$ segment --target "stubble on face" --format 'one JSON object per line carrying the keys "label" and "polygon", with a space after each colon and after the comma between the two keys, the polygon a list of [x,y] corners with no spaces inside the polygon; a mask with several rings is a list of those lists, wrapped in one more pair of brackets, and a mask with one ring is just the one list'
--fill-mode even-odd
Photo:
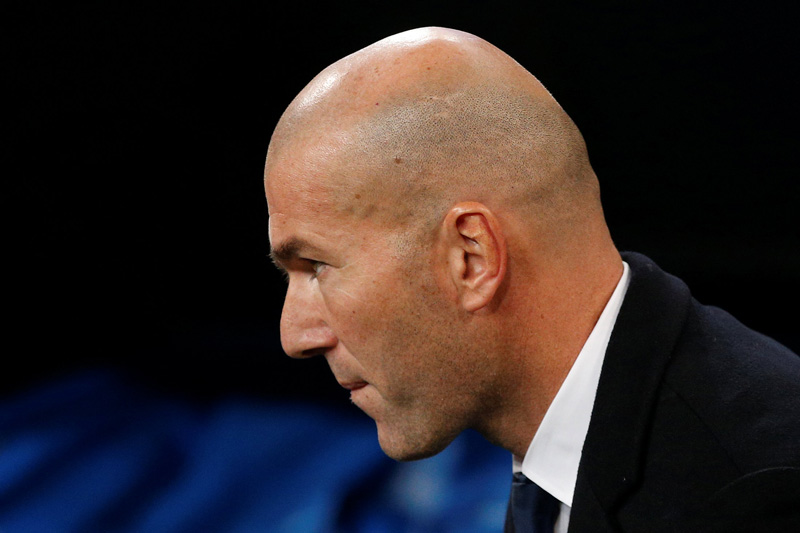
{"label": "stubble on face", "polygon": [[383,379],[371,390],[357,398],[355,403],[376,421],[379,443],[388,456],[402,461],[426,458],[440,452],[465,429],[479,425],[479,419],[492,409],[497,388],[492,377],[491,367],[471,329],[472,320],[469,314],[460,311],[434,274],[430,248],[424,247],[403,254],[401,263],[395,273],[399,282],[393,293],[392,311],[382,323],[373,323],[369,329],[373,334],[380,337],[375,354],[376,367],[381,369]]}
{"label": "stubble on face", "polygon": [[[425,172],[424,168],[413,170],[392,158],[376,160],[353,147],[360,146],[350,134],[337,129],[337,134],[299,145],[285,144],[280,152],[273,152],[267,198],[275,204],[275,195],[282,190],[281,205],[305,218],[306,229],[317,227],[321,235],[332,235],[332,225],[341,237],[338,243],[326,243],[344,250],[341,244],[348,241],[347,254],[352,261],[328,280],[320,281],[330,323],[342,346],[325,355],[337,378],[355,376],[370,383],[350,395],[354,403],[376,421],[379,442],[386,455],[398,460],[412,460],[432,456],[444,449],[463,429],[480,427],[480,419],[493,411],[498,388],[485,343],[472,315],[460,309],[435,248],[439,222],[448,206],[447,200],[429,190],[424,194],[413,187],[395,187],[408,179],[407,172]],[[301,197],[305,209],[299,211],[292,198]]]}
{"label": "stubble on face", "polygon": [[[325,319],[342,345],[329,351],[325,356],[338,380],[361,379],[370,384],[350,394],[355,404],[376,421],[379,443],[386,454],[397,460],[421,459],[442,451],[463,429],[479,426],[479,419],[492,409],[493,374],[473,316],[460,309],[437,251],[438,215],[447,205],[430,208],[434,216],[417,217],[406,214],[409,205],[395,206],[396,195],[375,191],[366,195],[357,177],[367,172],[358,158],[347,156],[346,150],[304,150],[291,151],[291,165],[274,161],[267,185],[271,212],[294,222],[281,222],[281,239],[301,230],[301,237],[311,234],[319,245],[327,248],[342,261],[317,281],[325,307]],[[309,182],[309,177],[322,176],[325,181]],[[380,166],[368,169],[373,173],[384,169]]]}

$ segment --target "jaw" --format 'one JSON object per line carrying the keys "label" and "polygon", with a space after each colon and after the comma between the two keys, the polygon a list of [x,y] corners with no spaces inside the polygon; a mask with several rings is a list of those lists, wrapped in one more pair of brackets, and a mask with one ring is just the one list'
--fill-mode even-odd
{"label": "jaw", "polygon": [[441,402],[416,401],[405,405],[390,404],[381,398],[382,403],[364,406],[370,410],[364,410],[375,420],[379,444],[386,455],[398,461],[409,461],[427,458],[437,454],[446,448],[468,425],[464,424],[459,412]]}
{"label": "jaw", "polygon": [[398,461],[410,461],[428,458],[437,454],[446,448],[460,432],[455,432],[454,434],[426,433],[418,429],[411,431],[405,431],[395,428],[390,428],[376,421],[379,444],[386,455]]}

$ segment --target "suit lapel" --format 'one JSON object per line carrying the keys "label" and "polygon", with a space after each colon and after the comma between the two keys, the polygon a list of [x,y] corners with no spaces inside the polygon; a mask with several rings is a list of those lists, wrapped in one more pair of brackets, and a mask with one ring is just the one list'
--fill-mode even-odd
{"label": "suit lapel", "polygon": [[618,529],[614,516],[625,496],[639,480],[650,420],[660,383],[685,320],[691,299],[688,288],[679,280],[663,272],[650,259],[638,254],[622,254],[631,269],[630,284],[614,328],[605,357],[589,428],[583,449],[570,522],[570,531],[613,531]]}

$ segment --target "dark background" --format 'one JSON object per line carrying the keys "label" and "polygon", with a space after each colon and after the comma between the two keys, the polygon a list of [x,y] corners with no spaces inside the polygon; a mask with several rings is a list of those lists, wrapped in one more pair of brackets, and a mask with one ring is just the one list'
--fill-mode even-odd
{"label": "dark background", "polygon": [[166,390],[210,399],[226,393],[346,399],[321,360],[293,361],[282,355],[277,331],[284,285],[268,260],[267,215],[262,186],[262,168],[271,130],[289,101],[318,71],[337,59],[390,34],[424,25],[448,26],[475,33],[503,49],[542,80],[582,129],[603,189],[608,220],[618,247],[647,253],[665,269],[684,278],[701,301],[723,307],[753,327],[799,350],[797,303],[800,273],[797,165],[797,19],[788,2],[476,2],[330,3],[315,5],[304,2],[97,2],[19,2],[6,5],[8,31],[3,81],[11,138],[6,144],[7,217],[3,258],[7,339],[3,391],[16,391],[43,379],[97,364],[123,368]]}

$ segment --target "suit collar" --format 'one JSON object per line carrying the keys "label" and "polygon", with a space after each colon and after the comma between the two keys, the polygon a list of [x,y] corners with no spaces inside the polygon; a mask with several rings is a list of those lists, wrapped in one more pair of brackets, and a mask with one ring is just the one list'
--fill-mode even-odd
{"label": "suit collar", "polygon": [[686,318],[691,296],[685,284],[676,278],[663,272],[648,257],[633,253],[624,253],[623,258],[631,267],[630,285],[610,339],[604,362],[588,432],[584,445],[578,476],[571,523],[580,522],[581,507],[604,509],[607,516],[637,482],[640,476],[647,431],[658,388],[676,342]]}
{"label": "suit collar", "polygon": [[616,287],[559,389],[540,424],[523,460],[514,459],[515,467],[528,478],[567,506],[572,506],[582,449],[588,430],[595,396],[608,343],[628,287],[630,276],[630,266],[623,262],[623,273]]}

